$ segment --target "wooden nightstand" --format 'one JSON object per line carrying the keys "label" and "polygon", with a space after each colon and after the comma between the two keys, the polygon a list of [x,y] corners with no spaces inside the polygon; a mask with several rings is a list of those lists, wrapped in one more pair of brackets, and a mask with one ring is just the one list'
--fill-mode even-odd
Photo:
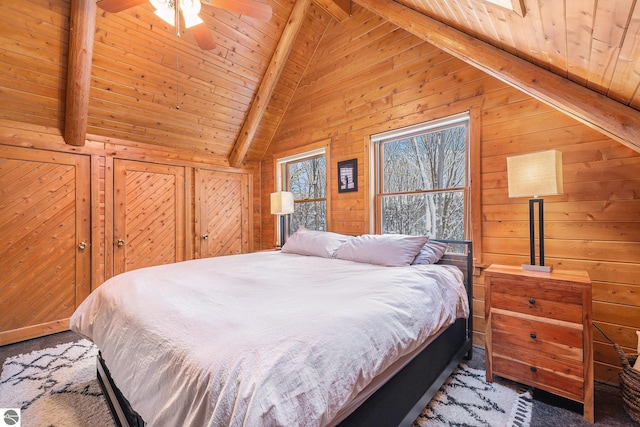
{"label": "wooden nightstand", "polygon": [[492,265],[485,272],[486,368],[487,381],[492,382],[495,375],[528,385],[583,403],[585,420],[594,422],[594,382],[592,336],[592,292],[590,279],[586,272],[556,270],[549,273],[526,271],[514,266]]}

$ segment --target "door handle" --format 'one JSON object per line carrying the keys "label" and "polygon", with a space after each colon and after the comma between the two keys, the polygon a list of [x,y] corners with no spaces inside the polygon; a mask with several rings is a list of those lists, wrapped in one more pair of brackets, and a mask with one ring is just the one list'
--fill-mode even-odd
{"label": "door handle", "polygon": [[82,251],[87,248],[87,244],[86,242],[82,242],[78,244],[78,248],[81,252]]}
{"label": "door handle", "polygon": [[124,246],[125,242],[123,239],[118,239],[117,242],[117,246],[120,247]]}
{"label": "door handle", "polygon": [[209,234],[203,234],[202,237],[203,240],[207,240],[209,236],[207,235]]}

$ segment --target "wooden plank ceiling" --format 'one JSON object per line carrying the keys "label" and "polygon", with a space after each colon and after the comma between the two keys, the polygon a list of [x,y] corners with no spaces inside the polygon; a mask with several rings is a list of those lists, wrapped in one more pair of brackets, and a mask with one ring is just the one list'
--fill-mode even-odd
{"label": "wooden plank ceiling", "polygon": [[[117,13],[108,13],[97,7],[92,56],[86,130],[88,135],[128,140],[153,146],[182,148],[227,164],[240,165],[260,160],[268,146],[306,69],[325,33],[336,20],[348,19],[348,10],[358,13],[372,1],[354,1],[361,5],[352,9],[348,0],[314,0],[304,13],[303,24],[296,28],[295,37],[286,31],[297,0],[257,0],[271,6],[274,14],[269,22],[263,22],[204,4],[200,13],[215,41],[216,49],[201,51],[189,30],[182,29],[179,39],[174,29],[155,15],[153,6],[147,2]],[[640,108],[640,10],[635,0],[524,0],[524,16],[480,0],[399,0],[393,5],[402,5],[487,43],[512,56],[612,100],[633,118]],[[41,27],[28,32],[44,31],[52,22],[44,11],[52,3],[38,0],[28,10],[18,2],[3,7],[11,19],[1,20],[7,34],[22,33],[15,28],[23,17],[29,28],[29,13],[42,14]],[[19,44],[7,45],[12,57],[35,55],[48,49],[33,36],[20,39]],[[55,0],[55,9],[70,10],[75,2],[87,0]],[[4,118],[22,120],[18,113],[3,112]],[[55,124],[51,117],[43,113],[42,124]],[[291,49],[287,56],[277,54],[282,47]],[[275,68],[280,75],[275,80],[268,74]],[[256,113],[251,114],[252,105],[263,102]],[[32,102],[29,93],[25,91],[25,103]],[[72,84],[66,84],[68,91],[78,91]],[[264,88],[265,81],[271,81],[269,91]],[[248,126],[252,135],[242,133]],[[260,96],[269,98],[266,106]],[[274,65],[274,58],[285,63]],[[395,25],[407,25],[400,19]],[[631,143],[640,147],[640,140]]]}
{"label": "wooden plank ceiling", "polygon": [[[217,44],[216,49],[210,52],[199,50],[188,31],[176,40],[174,30],[155,17],[150,3],[115,14],[99,11],[93,63],[91,97],[88,132],[191,149],[228,158],[243,138],[248,153],[234,160],[234,164],[259,160],[266,149],[307,65],[331,20],[329,2],[316,2],[310,8],[295,40],[286,42],[293,49],[262,113],[249,114],[294,6],[293,0],[261,0],[274,8],[271,22],[263,23],[203,4],[201,13]],[[398,2],[513,55],[634,109],[640,109],[640,10],[635,0],[524,0],[524,16],[482,0],[399,0]],[[241,131],[249,125],[255,133],[249,137]]]}
{"label": "wooden plank ceiling", "polygon": [[[87,133],[185,149],[225,159],[229,156],[280,40],[293,7],[294,1],[268,1],[273,9],[272,19],[266,23],[204,4],[200,13],[212,35],[217,47],[210,51],[200,50],[189,30],[182,29],[180,37],[176,37],[175,29],[155,16],[153,7],[148,2],[117,13],[105,12],[98,8],[91,77],[91,89]],[[277,125],[278,116],[284,113],[284,105],[275,104],[262,117],[262,133]],[[301,36],[319,40],[317,21],[313,18]],[[304,68],[309,52],[296,51],[290,62]],[[289,87],[295,87],[295,82],[286,82],[291,76],[286,74],[280,78]],[[282,88],[277,96],[286,98],[288,92]]]}
{"label": "wooden plank ceiling", "polygon": [[640,82],[640,10],[636,5],[636,0],[523,0],[525,7],[524,16],[482,0],[397,0],[402,4],[535,64],[636,109],[640,108],[640,94],[637,89]]}

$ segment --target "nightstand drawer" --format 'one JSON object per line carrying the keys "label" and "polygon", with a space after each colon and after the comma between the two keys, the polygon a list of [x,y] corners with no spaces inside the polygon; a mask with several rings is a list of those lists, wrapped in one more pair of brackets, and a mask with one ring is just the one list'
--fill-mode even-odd
{"label": "nightstand drawer", "polygon": [[552,392],[577,400],[582,400],[584,397],[584,381],[582,376],[577,376],[565,373],[560,370],[554,370],[555,366],[546,362],[538,365],[527,363],[522,360],[517,360],[506,358],[494,353],[493,358],[493,369],[495,374],[516,381],[523,382],[535,387]]}
{"label": "nightstand drawer", "polygon": [[581,294],[561,289],[548,289],[537,286],[524,285],[520,282],[503,279],[494,279],[491,290],[491,303],[493,308],[505,309],[526,314],[576,323],[582,323],[583,316]]}
{"label": "nightstand drawer", "polygon": [[582,362],[583,358],[583,336],[581,326],[571,327],[525,318],[516,317],[496,312],[492,313],[491,330],[493,342],[522,348],[551,354]]}

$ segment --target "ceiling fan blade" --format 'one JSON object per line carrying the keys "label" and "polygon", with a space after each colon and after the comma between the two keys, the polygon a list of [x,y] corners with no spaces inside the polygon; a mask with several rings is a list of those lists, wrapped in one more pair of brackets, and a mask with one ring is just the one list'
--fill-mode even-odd
{"label": "ceiling fan blade", "polygon": [[119,12],[126,9],[145,3],[148,0],[101,0],[97,2],[97,6],[104,10],[108,12],[115,13]]}
{"label": "ceiling fan blade", "polygon": [[205,4],[254,18],[261,21],[270,21],[272,14],[272,9],[270,5],[265,4],[252,0],[200,0]]}
{"label": "ceiling fan blade", "polygon": [[207,26],[203,23],[202,23],[189,28],[192,34],[200,48],[204,50],[210,50],[215,49],[216,45]]}

